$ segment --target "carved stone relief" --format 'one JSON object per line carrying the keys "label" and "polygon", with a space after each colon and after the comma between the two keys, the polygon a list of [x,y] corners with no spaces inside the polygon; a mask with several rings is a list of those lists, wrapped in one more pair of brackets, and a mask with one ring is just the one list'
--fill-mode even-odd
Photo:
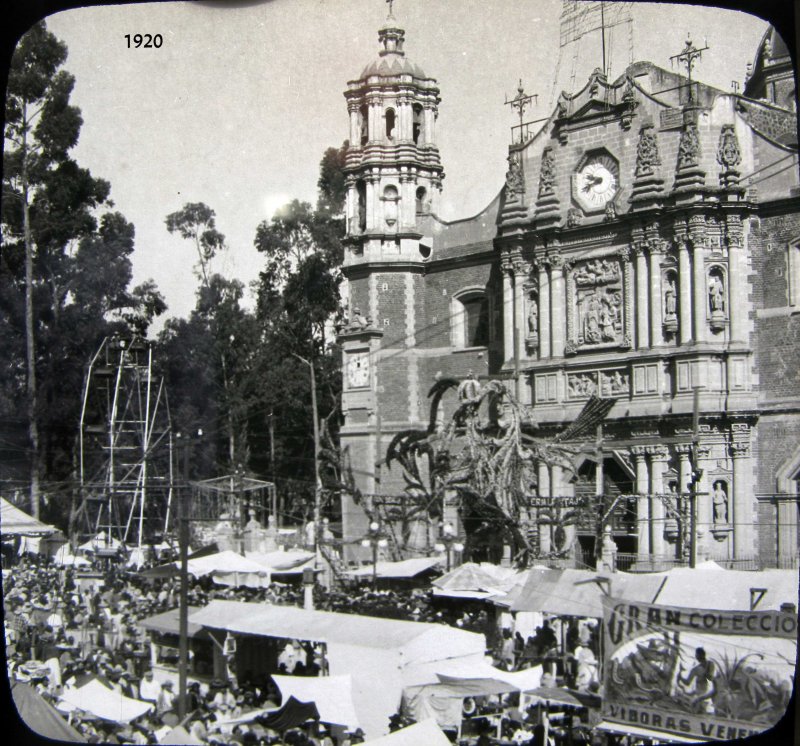
{"label": "carved stone relief", "polygon": [[580,263],[568,274],[568,295],[570,302],[568,309],[568,330],[571,339],[577,348],[604,345],[623,344],[624,338],[623,279],[618,260],[614,258],[603,258]]}

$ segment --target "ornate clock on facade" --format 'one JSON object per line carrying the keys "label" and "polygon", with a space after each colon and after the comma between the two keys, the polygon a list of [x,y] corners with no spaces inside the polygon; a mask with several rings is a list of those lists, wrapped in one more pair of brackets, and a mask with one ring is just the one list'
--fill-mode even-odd
{"label": "ornate clock on facade", "polygon": [[349,388],[361,388],[369,386],[370,367],[369,354],[365,352],[352,355],[348,363],[347,370]]}
{"label": "ornate clock on facade", "polygon": [[619,191],[619,166],[616,160],[606,152],[587,155],[583,160],[577,171],[573,176],[572,185],[573,198],[585,212],[598,212],[604,210],[608,203],[612,201]]}

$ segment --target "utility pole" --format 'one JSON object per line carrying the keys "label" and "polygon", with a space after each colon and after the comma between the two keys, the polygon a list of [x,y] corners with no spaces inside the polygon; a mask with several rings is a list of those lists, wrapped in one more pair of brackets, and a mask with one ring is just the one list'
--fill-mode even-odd
{"label": "utility pole", "polygon": [[313,362],[306,359],[295,353],[290,354],[307,365],[310,370],[312,412],[313,420],[314,455],[315,494],[314,505],[314,538],[315,566],[319,567],[319,552],[321,483],[319,471],[319,462],[320,440],[317,404],[315,371]]}
{"label": "utility pole", "polygon": [[189,483],[188,479],[189,463],[189,443],[182,444],[183,456],[183,484],[179,493],[178,511],[180,570],[179,616],[179,688],[178,714],[181,721],[185,718],[187,709],[188,637],[188,554],[189,532],[188,514],[189,502]]}
{"label": "utility pole", "polygon": [[693,410],[693,429],[692,444],[690,452],[691,480],[689,487],[689,517],[690,531],[689,554],[689,568],[695,568],[697,559],[697,487],[704,471],[698,468],[697,459],[697,453],[699,438],[699,387],[694,387]]}
{"label": "utility pole", "polygon": [[[192,439],[188,438],[180,444],[179,451],[183,450],[183,483],[179,491],[178,510],[179,552],[180,563],[179,616],[179,672],[178,713],[181,721],[186,717],[188,688],[187,684],[188,664],[188,575],[189,513],[190,488],[189,477],[189,461],[191,453]],[[202,437],[203,432],[201,428],[197,432],[197,438]]]}

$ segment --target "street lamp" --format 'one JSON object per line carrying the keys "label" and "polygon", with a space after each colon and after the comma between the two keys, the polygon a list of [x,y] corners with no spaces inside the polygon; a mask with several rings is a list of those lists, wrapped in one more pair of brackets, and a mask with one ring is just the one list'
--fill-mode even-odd
{"label": "street lamp", "polygon": [[373,590],[377,584],[377,565],[378,549],[385,549],[388,545],[388,540],[382,532],[380,525],[376,520],[370,523],[368,534],[361,541],[361,545],[366,548],[372,548],[373,582]]}
{"label": "street lamp", "polygon": [[446,570],[449,572],[451,568],[451,558],[453,550],[458,553],[463,552],[464,548],[464,544],[459,539],[454,528],[451,523],[442,524],[439,540],[433,547],[439,553],[446,553]]}

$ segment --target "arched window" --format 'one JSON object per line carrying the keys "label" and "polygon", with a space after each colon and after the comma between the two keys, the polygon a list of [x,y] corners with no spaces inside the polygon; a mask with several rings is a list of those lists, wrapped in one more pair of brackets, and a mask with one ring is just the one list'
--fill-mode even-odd
{"label": "arched window", "polygon": [[366,229],[366,184],[363,180],[359,180],[356,184],[357,195],[358,199],[358,228],[360,233],[363,233]]}
{"label": "arched window", "polygon": [[487,346],[490,341],[490,317],[489,299],[484,289],[470,289],[459,294],[453,298],[451,313],[451,330],[453,346],[460,348]]}
{"label": "arched window", "polygon": [[396,122],[396,117],[394,109],[388,108],[385,114],[385,130],[387,139],[392,140],[394,139],[395,126]]}
{"label": "arched window", "polygon": [[414,143],[418,144],[421,138],[423,122],[423,108],[418,104],[413,105],[413,112],[412,135]]}
{"label": "arched window", "polygon": [[362,146],[368,142],[369,135],[368,128],[368,108],[366,104],[362,104],[359,110],[360,140]]}
{"label": "arched window", "polygon": [[426,201],[427,193],[426,189],[421,186],[416,189],[416,213],[423,213],[428,211],[428,205]]}
{"label": "arched window", "polygon": [[385,221],[388,227],[392,227],[396,224],[398,216],[398,211],[399,193],[397,187],[393,185],[387,185],[383,192],[383,198],[385,206],[384,211]]}

